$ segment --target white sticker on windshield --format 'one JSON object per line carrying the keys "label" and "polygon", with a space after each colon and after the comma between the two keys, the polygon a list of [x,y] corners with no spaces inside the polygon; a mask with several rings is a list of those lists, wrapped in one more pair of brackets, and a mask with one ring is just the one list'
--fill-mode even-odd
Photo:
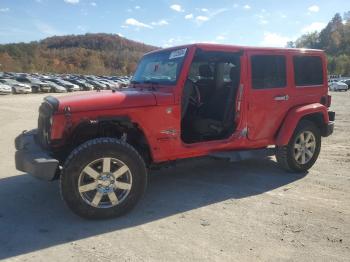
{"label": "white sticker on windshield", "polygon": [[183,48],[185,49],[181,49],[173,51],[170,54],[169,59],[173,59],[185,56],[187,49],[188,48]]}

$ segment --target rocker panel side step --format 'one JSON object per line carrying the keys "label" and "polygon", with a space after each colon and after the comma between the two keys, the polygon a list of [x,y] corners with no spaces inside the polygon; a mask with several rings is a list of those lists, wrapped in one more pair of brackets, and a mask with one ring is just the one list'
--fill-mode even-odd
{"label": "rocker panel side step", "polygon": [[263,158],[276,155],[275,154],[275,148],[266,148],[262,149],[244,150],[224,151],[211,153],[207,156],[212,157],[218,159],[226,159],[230,161],[231,162],[235,162],[249,159],[262,158]]}

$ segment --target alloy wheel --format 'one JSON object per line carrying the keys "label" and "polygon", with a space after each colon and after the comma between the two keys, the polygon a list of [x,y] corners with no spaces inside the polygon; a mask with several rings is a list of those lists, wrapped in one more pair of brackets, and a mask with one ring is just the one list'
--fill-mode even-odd
{"label": "alloy wheel", "polygon": [[123,202],[129,194],[132,186],[132,175],[127,165],[118,159],[105,157],[95,160],[84,167],[84,168],[80,174],[78,182],[78,188],[80,195],[85,202],[90,205],[97,208],[109,208],[117,205]]}
{"label": "alloy wheel", "polygon": [[316,147],[316,139],[313,133],[309,131],[304,131],[296,138],[294,146],[294,158],[297,163],[303,165],[307,163],[311,160],[314,155]]}

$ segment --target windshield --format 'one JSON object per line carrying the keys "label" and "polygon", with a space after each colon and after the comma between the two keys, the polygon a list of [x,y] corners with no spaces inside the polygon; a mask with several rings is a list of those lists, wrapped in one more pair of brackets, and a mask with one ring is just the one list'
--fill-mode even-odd
{"label": "windshield", "polygon": [[183,49],[173,50],[154,53],[147,55],[142,58],[132,79],[132,83],[148,83],[166,85],[173,85],[177,82],[187,50],[186,48]]}

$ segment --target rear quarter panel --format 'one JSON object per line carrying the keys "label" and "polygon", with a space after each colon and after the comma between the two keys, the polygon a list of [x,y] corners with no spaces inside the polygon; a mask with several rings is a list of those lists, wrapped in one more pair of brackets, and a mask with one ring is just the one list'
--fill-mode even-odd
{"label": "rear quarter panel", "polygon": [[280,129],[277,134],[276,139],[276,145],[281,146],[288,144],[289,141],[292,136],[295,129],[301,119],[306,116],[311,114],[318,113],[322,114],[324,123],[328,123],[329,121],[328,112],[328,108],[325,106],[319,103],[312,103],[314,104],[310,104],[293,108],[289,111]]}

